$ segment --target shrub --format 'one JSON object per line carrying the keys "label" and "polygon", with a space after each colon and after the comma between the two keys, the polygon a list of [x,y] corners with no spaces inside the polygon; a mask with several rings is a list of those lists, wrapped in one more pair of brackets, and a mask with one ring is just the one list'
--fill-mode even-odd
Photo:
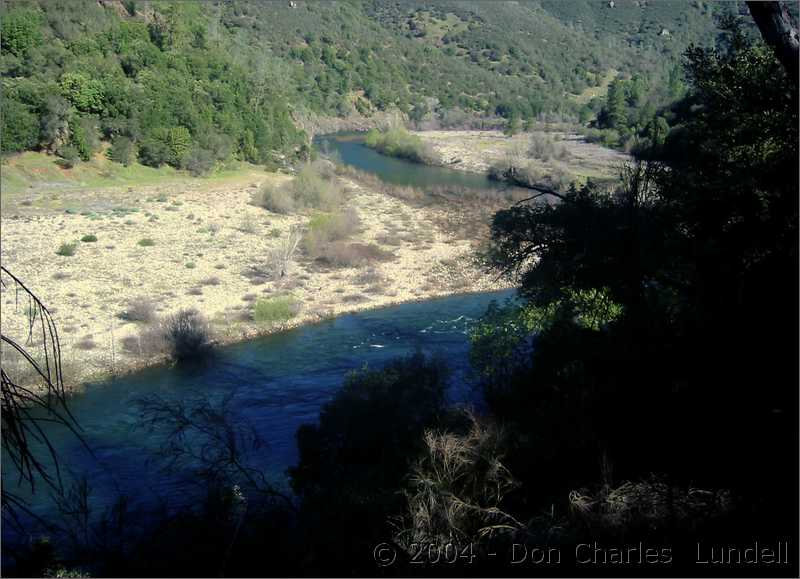
{"label": "shrub", "polygon": [[321,249],[330,242],[345,239],[354,233],[361,223],[355,209],[349,208],[342,213],[320,213],[311,218],[304,240],[305,251],[312,257],[318,256]]}
{"label": "shrub", "polygon": [[315,163],[304,165],[295,178],[289,183],[289,190],[298,207],[305,208],[319,209],[325,211],[330,211],[341,205],[342,197],[341,189],[335,179],[333,172],[328,173],[325,169],[323,164]]}
{"label": "shrub", "polygon": [[298,313],[298,305],[295,299],[291,296],[277,296],[272,298],[262,298],[257,300],[254,306],[253,315],[255,321],[259,323],[280,323],[292,318]]}
{"label": "shrub", "polygon": [[502,434],[492,423],[479,421],[471,414],[467,414],[470,425],[466,434],[427,431],[424,436],[425,448],[422,459],[413,468],[410,482],[412,489],[407,495],[408,506],[401,530],[396,537],[397,542],[410,552],[414,544],[438,544],[442,541],[454,543],[457,547],[476,544],[495,534],[522,530],[523,526],[500,508],[504,496],[517,485],[509,472],[502,463],[503,451]]}
{"label": "shrub", "polygon": [[544,161],[548,161],[554,158],[560,160],[564,160],[569,157],[569,153],[565,146],[554,141],[550,135],[539,133],[535,133],[530,136],[529,143],[528,154]]}
{"label": "shrub", "polygon": [[172,357],[179,361],[202,358],[210,349],[210,341],[208,323],[200,313],[193,309],[182,309],[167,318],[164,325],[164,336]]}
{"label": "shrub", "polygon": [[36,114],[26,105],[18,101],[8,98],[3,98],[2,131],[2,152],[13,152],[31,149],[37,145],[39,136],[39,120]]}
{"label": "shrub", "polygon": [[137,242],[138,245],[144,247],[150,247],[155,245],[155,241],[153,239],[149,238],[143,238]]}
{"label": "shrub", "polygon": [[[363,510],[386,508],[395,512],[402,504],[397,489],[410,464],[421,450],[423,433],[445,409],[446,397],[447,370],[442,361],[419,354],[394,360],[381,369],[366,368],[348,374],[341,389],[321,410],[318,424],[302,425],[296,434],[300,456],[297,466],[289,470],[293,489],[304,499],[318,499],[314,506],[323,509],[341,511],[340,515],[352,516],[351,508]],[[378,524],[383,524],[383,517],[366,517]],[[382,499],[376,501],[364,500],[368,497]],[[325,499],[336,497],[332,504]]]}
{"label": "shrub", "polygon": [[285,187],[281,187],[271,183],[264,183],[254,199],[255,204],[274,213],[285,214],[292,213],[295,209],[294,199],[291,194]]}
{"label": "shrub", "polygon": [[195,146],[189,154],[185,162],[186,169],[190,171],[193,176],[201,176],[206,175],[211,172],[215,165],[216,161],[214,154],[210,151],[201,147]]}
{"label": "shrub", "polygon": [[148,166],[159,167],[169,161],[170,157],[170,153],[166,144],[162,141],[152,137],[148,137],[141,142],[138,152],[138,156],[141,163]]}
{"label": "shrub", "polygon": [[94,349],[97,345],[92,338],[92,336],[87,336],[75,343],[75,347],[81,350],[87,351]]}
{"label": "shrub", "polygon": [[149,323],[154,321],[156,317],[156,306],[150,299],[143,297],[138,297],[129,301],[125,310],[120,314],[120,318],[127,321]]}
{"label": "shrub", "polygon": [[168,347],[163,328],[157,325],[143,327],[137,336],[128,336],[122,339],[122,347],[126,352],[146,358],[162,354],[166,352]]}
{"label": "shrub", "polygon": [[339,241],[331,243],[320,250],[317,260],[339,267],[353,267],[358,266],[375,261],[386,261],[392,259],[394,255],[374,244],[350,243]]}
{"label": "shrub", "polygon": [[89,235],[84,235],[81,239],[82,242],[88,243],[93,242],[97,242],[98,239],[96,235],[92,234],[87,234]]}
{"label": "shrub", "polygon": [[111,146],[108,151],[108,157],[113,161],[128,167],[134,160],[134,145],[132,140],[126,136],[118,135],[113,138]]}
{"label": "shrub", "polygon": [[403,158],[415,162],[429,164],[438,164],[439,160],[434,150],[417,136],[411,134],[403,128],[398,127],[380,131],[374,129],[368,132],[365,143],[368,147],[373,148],[383,154]]}
{"label": "shrub", "polygon": [[62,169],[69,169],[75,166],[80,160],[80,155],[77,149],[74,146],[68,145],[62,147],[58,150],[58,154],[61,158],[55,161]]}
{"label": "shrub", "polygon": [[66,242],[60,245],[58,250],[57,250],[56,254],[62,256],[72,256],[76,253],[78,244],[75,242],[66,243]]}
{"label": "shrub", "polygon": [[334,171],[324,164],[318,163],[304,165],[292,181],[279,186],[271,183],[265,183],[254,197],[255,204],[275,213],[286,214],[301,210],[314,209],[329,211],[336,209],[342,203],[342,193],[341,188],[335,178]]}
{"label": "shrub", "polygon": [[267,253],[267,266],[272,277],[276,280],[281,279],[287,274],[301,237],[300,230],[294,227],[289,230],[286,238],[280,241],[277,246],[270,249]]}

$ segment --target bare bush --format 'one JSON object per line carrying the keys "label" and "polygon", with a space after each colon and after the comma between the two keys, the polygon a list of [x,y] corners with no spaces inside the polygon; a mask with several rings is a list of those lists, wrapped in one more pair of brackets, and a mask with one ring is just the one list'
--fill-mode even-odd
{"label": "bare bush", "polygon": [[286,237],[279,242],[277,246],[269,250],[267,254],[267,268],[273,279],[277,280],[286,276],[289,271],[292,260],[302,237],[299,228],[292,227]]}
{"label": "bare bush", "polygon": [[284,187],[269,183],[265,183],[255,195],[253,200],[255,204],[274,213],[285,214],[289,214],[295,211],[296,207],[291,193]]}
{"label": "bare bush", "polygon": [[586,490],[574,490],[569,493],[569,505],[572,524],[594,528],[628,530],[639,527],[653,529],[689,520],[694,522],[722,516],[732,508],[732,495],[727,489],[706,490],[692,487],[686,488],[673,487],[657,476],[652,476],[647,480],[624,483],[616,487],[604,484],[593,494]]}
{"label": "bare bush", "polygon": [[163,334],[172,357],[180,361],[201,358],[210,351],[210,340],[208,323],[202,315],[195,309],[183,309],[170,316],[165,321]]}
{"label": "bare bush", "polygon": [[324,247],[317,258],[317,260],[337,267],[357,267],[371,262],[380,261],[387,261],[395,257],[392,253],[382,249],[378,246],[374,244],[350,243],[342,241],[336,241]]}
{"label": "bare bush", "polygon": [[356,211],[351,207],[342,212],[315,215],[309,222],[308,230],[303,240],[304,249],[309,256],[313,258],[318,256],[322,248],[331,242],[346,239],[358,230],[360,226],[360,220]]}
{"label": "bare bush", "polygon": [[143,297],[140,297],[130,300],[126,308],[119,316],[126,321],[137,322],[150,323],[154,321],[156,317],[156,306],[150,299]]}
{"label": "bare bush", "polygon": [[555,141],[550,135],[541,133],[533,133],[529,138],[528,154],[533,157],[544,161],[548,161],[552,159],[565,160],[570,157],[569,152],[564,145]]}

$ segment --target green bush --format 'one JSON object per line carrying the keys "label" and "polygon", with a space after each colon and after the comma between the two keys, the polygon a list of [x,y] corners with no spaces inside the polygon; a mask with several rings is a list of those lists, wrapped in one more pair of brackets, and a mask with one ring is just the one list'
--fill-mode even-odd
{"label": "green bush", "polygon": [[[402,504],[402,495],[397,492],[397,485],[407,473],[409,465],[423,447],[423,433],[445,409],[445,392],[448,373],[443,361],[416,354],[409,357],[393,360],[381,369],[366,368],[348,374],[341,389],[321,410],[318,424],[301,426],[296,434],[300,456],[297,467],[290,469],[293,489],[303,498],[324,500],[328,497],[336,496],[336,504],[320,505],[327,509],[341,509],[346,512],[353,502],[362,508]],[[383,501],[363,503],[364,497],[382,495]]]}
{"label": "green bush", "polygon": [[438,164],[438,157],[431,147],[425,143],[417,136],[412,134],[400,127],[379,131],[375,129],[369,131],[366,138],[366,145],[386,155],[403,158],[415,162],[427,164]]}
{"label": "green bush", "polygon": [[56,164],[65,169],[69,169],[75,166],[81,159],[78,151],[74,146],[68,145],[59,149],[58,153],[61,158],[56,160]]}
{"label": "green bush", "polygon": [[69,120],[69,126],[71,134],[70,143],[76,150],[81,160],[86,161],[90,160],[94,151],[99,148],[100,142],[95,122],[91,118],[81,117],[77,117]]}
{"label": "green bush", "polygon": [[35,45],[41,40],[40,19],[36,13],[28,9],[13,9],[2,15],[2,26],[0,33],[2,39],[3,49],[17,56],[24,56],[31,47]]}
{"label": "green bush", "polygon": [[342,190],[336,179],[332,169],[323,163],[312,163],[304,165],[293,180],[286,184],[280,185],[265,183],[254,197],[255,204],[275,213],[286,214],[309,209],[316,209],[324,211],[333,211],[342,204]]}
{"label": "green bush", "polygon": [[253,316],[255,321],[259,323],[278,323],[286,321],[294,317],[297,313],[297,302],[292,296],[277,296],[272,298],[261,298],[257,300],[254,306]]}
{"label": "green bush", "polygon": [[151,247],[155,245],[155,241],[153,239],[149,238],[144,238],[140,240],[136,243],[140,246],[145,247]]}
{"label": "green bush", "polygon": [[2,103],[2,152],[16,152],[31,149],[37,145],[39,136],[39,118],[32,112],[28,106],[20,102],[6,97]]}
{"label": "green bush", "polygon": [[129,166],[134,161],[134,152],[135,148],[132,140],[125,136],[118,135],[113,138],[111,146],[108,151],[108,158],[125,166]]}
{"label": "green bush", "polygon": [[58,250],[57,250],[56,254],[62,256],[72,256],[76,253],[78,244],[75,242],[65,242],[60,245]]}
{"label": "green bush", "polygon": [[345,211],[334,213],[319,213],[313,216],[309,222],[308,229],[303,241],[306,252],[313,257],[317,257],[321,249],[331,242],[345,239],[351,236],[359,226],[360,222],[357,214],[351,207]]}
{"label": "green bush", "polygon": [[83,242],[89,243],[93,242],[97,242],[98,239],[96,235],[92,234],[87,234],[82,237],[81,240]]}

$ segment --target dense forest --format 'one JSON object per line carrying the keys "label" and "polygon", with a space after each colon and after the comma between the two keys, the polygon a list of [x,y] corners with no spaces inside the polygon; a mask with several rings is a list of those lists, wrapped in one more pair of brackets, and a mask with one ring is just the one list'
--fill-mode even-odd
{"label": "dense forest", "polygon": [[[467,411],[447,403],[448,361],[420,352],[375,368],[352,370],[315,420],[296,431],[299,460],[288,472],[291,491],[274,486],[248,465],[248,456],[261,450],[223,403],[138,399],[143,424],[173,432],[168,452],[194,466],[201,499],[178,514],[158,510],[132,524],[124,496],[98,524],[81,523],[74,509],[61,542],[35,538],[14,556],[14,573],[24,576],[195,576],[666,575],[729,574],[796,575],[798,507],[798,77],[761,37],[747,10],[733,3],[599,2],[255,2],[207,3],[105,0],[98,3],[7,2],[3,14],[3,152],[43,148],[74,164],[109,143],[108,155],[122,163],[167,164],[200,172],[230,158],[268,164],[306,156],[309,137],[296,128],[300,117],[364,115],[396,107],[413,123],[499,116],[509,125],[553,114],[598,131],[597,138],[615,147],[636,136],[635,156],[611,188],[589,182],[557,190],[532,186],[531,197],[494,213],[490,238],[478,255],[488,276],[503,276],[519,288],[519,298],[494,304],[469,332],[473,388],[480,402]],[[697,545],[744,545],[790,542],[786,564],[713,568],[696,566]],[[519,545],[575,554],[575,544],[595,545],[593,566],[565,554],[557,566],[514,565]],[[413,144],[371,134],[375,148],[400,147],[400,156],[415,157]],[[620,562],[599,560],[597,544],[621,551]],[[203,447],[189,447],[190,430]]]}
{"label": "dense forest", "polygon": [[370,116],[377,112],[397,109],[417,124],[429,120],[448,126],[459,126],[476,117],[499,117],[513,127],[547,114],[597,125],[597,138],[612,146],[621,146],[654,122],[661,107],[682,94],[679,54],[692,42],[713,42],[716,16],[737,11],[737,5],[697,1],[673,11],[664,3],[542,2],[520,3],[450,2],[425,3],[405,2],[160,2],[156,0],[50,1],[16,0],[3,3],[1,69],[4,102],[3,151],[43,150],[58,154],[66,165],[88,159],[108,142],[108,156],[121,163],[166,164],[202,173],[231,158],[267,165],[306,154],[300,118]]}

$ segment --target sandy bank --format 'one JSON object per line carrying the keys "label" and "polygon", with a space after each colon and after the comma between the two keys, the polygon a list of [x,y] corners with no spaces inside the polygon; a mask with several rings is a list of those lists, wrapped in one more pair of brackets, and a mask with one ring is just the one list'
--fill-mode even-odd
{"label": "sandy bank", "polygon": [[[446,167],[464,171],[485,174],[491,165],[511,155],[516,155],[540,165],[544,172],[554,169],[565,170],[576,176],[585,177],[605,178],[615,176],[618,172],[616,168],[630,158],[623,153],[586,142],[580,135],[554,132],[548,133],[520,133],[511,137],[504,135],[501,131],[445,130],[413,132],[433,147]],[[533,135],[546,135],[564,147],[568,154],[564,160],[546,160],[538,159],[529,152],[529,143]]]}
{"label": "sandy bank", "polygon": [[[266,273],[266,253],[280,242],[292,225],[304,225],[309,216],[280,216],[250,204],[251,195],[264,181],[289,179],[277,174],[254,172],[246,176],[222,182],[197,180],[188,184],[66,192],[61,195],[80,210],[53,210],[44,195],[32,197],[32,203],[2,216],[2,262],[49,306],[58,325],[69,382],[77,383],[163,361],[163,357],[143,355],[130,345],[143,329],[143,323],[124,321],[120,316],[133,298],[152,299],[159,317],[184,308],[196,308],[210,320],[215,342],[229,343],[350,312],[457,293],[503,288],[473,263],[471,242],[441,231],[432,210],[413,206],[345,179],[349,194],[347,204],[357,211],[363,226],[355,241],[378,244],[393,254],[392,260],[351,268],[326,269],[300,255],[286,278],[275,282]],[[300,306],[295,318],[277,326],[252,322],[252,305],[260,298],[291,294]],[[2,290],[2,333],[24,339],[27,320],[23,308],[16,307],[12,290]],[[73,256],[56,255],[62,243],[77,243]],[[98,241],[78,241],[86,235],[95,235]]]}

